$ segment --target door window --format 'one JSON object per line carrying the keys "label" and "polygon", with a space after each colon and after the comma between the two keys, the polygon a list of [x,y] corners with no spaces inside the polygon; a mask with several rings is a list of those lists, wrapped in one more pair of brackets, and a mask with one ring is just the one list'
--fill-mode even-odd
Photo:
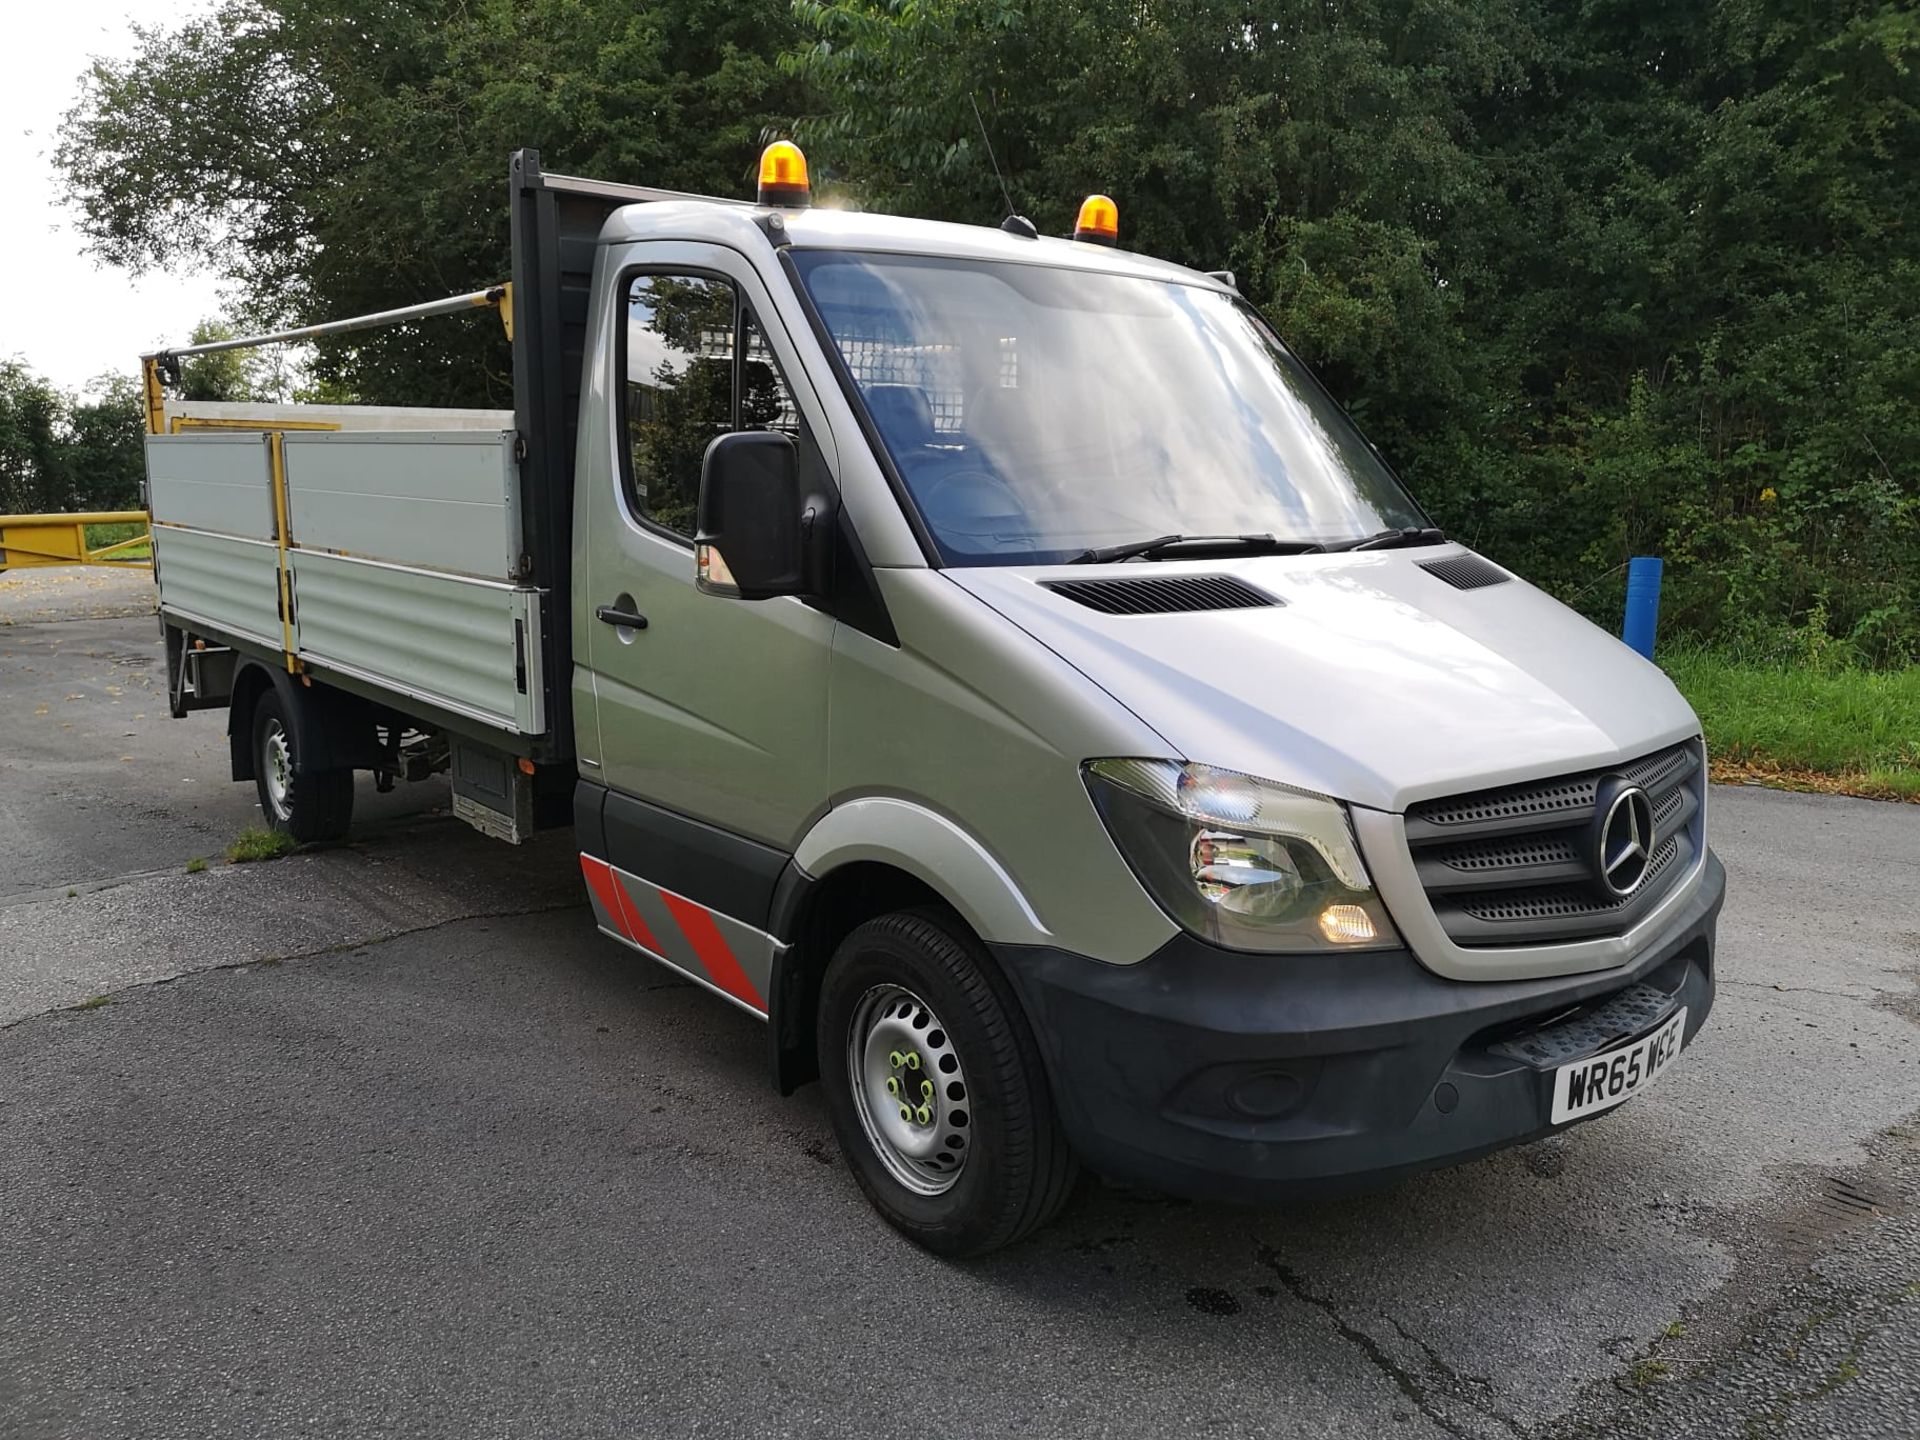
{"label": "door window", "polygon": [[694,534],[701,465],[708,445],[719,436],[741,429],[774,429],[801,438],[802,426],[788,386],[779,371],[758,322],[730,282],[710,275],[653,273],[633,276],[626,291],[624,415],[628,449],[625,491],[636,517],[688,539]]}
{"label": "door window", "polygon": [[791,393],[754,314],[743,302],[741,307],[740,324],[742,362],[740,373],[739,402],[735,428],[745,430],[776,430],[800,441],[804,429]]}

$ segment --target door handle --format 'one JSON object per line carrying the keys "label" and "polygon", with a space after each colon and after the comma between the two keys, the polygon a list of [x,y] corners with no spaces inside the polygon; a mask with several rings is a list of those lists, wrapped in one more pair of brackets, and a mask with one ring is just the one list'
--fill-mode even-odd
{"label": "door handle", "polygon": [[626,610],[610,605],[602,605],[596,608],[596,618],[603,622],[622,628],[641,630],[648,628],[648,618],[635,611]]}

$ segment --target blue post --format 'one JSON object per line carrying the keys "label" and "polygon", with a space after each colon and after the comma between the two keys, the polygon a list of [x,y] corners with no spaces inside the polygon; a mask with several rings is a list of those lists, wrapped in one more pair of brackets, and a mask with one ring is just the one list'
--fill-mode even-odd
{"label": "blue post", "polygon": [[1625,643],[1648,659],[1653,658],[1664,560],[1655,556],[1635,556],[1630,559],[1622,637]]}

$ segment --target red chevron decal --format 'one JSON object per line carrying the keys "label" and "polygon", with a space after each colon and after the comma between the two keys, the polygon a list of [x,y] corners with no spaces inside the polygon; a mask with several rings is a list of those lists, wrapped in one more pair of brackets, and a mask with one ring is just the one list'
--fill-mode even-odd
{"label": "red chevron decal", "polygon": [[622,935],[627,939],[658,956],[665,955],[650,929],[634,908],[617,874],[608,863],[582,853],[581,864],[587,883]]}
{"label": "red chevron decal", "polygon": [[610,866],[605,862],[582,852],[580,862],[586,883],[615,928],[628,939],[633,938],[626,924],[624,909]]}
{"label": "red chevron decal", "polygon": [[730,948],[709,911],[691,901],[663,890],[659,893],[717,987],[763,1014],[767,1013],[767,1007]]}

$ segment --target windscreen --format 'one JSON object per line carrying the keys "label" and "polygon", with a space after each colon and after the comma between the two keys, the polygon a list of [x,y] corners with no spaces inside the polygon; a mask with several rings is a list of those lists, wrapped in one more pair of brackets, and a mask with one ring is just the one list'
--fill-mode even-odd
{"label": "windscreen", "polygon": [[947,564],[1029,564],[1069,560],[1087,549],[1169,535],[1269,535],[1280,541],[1330,543],[1428,522],[1342,412],[1257,315],[1234,297],[1200,286],[1037,265],[829,251],[794,251],[793,259],[927,528]]}

